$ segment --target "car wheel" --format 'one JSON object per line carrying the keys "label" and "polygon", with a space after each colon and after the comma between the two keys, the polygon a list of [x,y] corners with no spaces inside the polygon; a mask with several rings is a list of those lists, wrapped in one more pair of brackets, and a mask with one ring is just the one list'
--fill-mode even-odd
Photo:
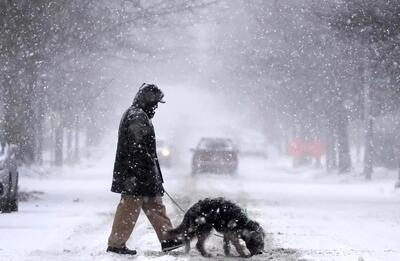
{"label": "car wheel", "polygon": [[10,211],[8,207],[8,202],[5,202],[4,204],[0,206],[0,209],[1,213],[10,213]]}
{"label": "car wheel", "polygon": [[7,201],[3,201],[1,202],[0,203],[0,212],[3,213],[7,213],[6,209]]}
{"label": "car wheel", "polygon": [[10,212],[14,212],[18,211],[18,200],[19,199],[15,198],[13,200],[8,203],[8,207]]}

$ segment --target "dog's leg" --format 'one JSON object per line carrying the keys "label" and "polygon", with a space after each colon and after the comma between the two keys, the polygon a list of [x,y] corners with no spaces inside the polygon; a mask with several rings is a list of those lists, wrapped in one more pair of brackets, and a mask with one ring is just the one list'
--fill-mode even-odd
{"label": "dog's leg", "polygon": [[197,250],[201,253],[202,256],[207,257],[212,257],[212,255],[205,250],[204,245],[205,241],[208,237],[211,231],[211,229],[203,229],[198,235],[198,242],[197,240],[196,246]]}
{"label": "dog's leg", "polygon": [[247,255],[244,251],[244,247],[240,244],[239,239],[236,235],[232,242],[235,248],[241,257],[250,257],[250,255]]}
{"label": "dog's leg", "polygon": [[190,251],[190,244],[193,238],[197,237],[197,235],[196,235],[198,232],[196,227],[190,226],[189,225],[189,229],[186,230],[183,235],[183,238],[185,246],[185,252],[187,255]]}
{"label": "dog's leg", "polygon": [[230,239],[228,235],[226,234],[228,233],[224,234],[223,243],[224,254],[227,256],[230,256],[230,247],[231,249],[230,243]]}
{"label": "dog's leg", "polygon": [[185,253],[188,254],[189,254],[190,250],[190,240],[185,240]]}

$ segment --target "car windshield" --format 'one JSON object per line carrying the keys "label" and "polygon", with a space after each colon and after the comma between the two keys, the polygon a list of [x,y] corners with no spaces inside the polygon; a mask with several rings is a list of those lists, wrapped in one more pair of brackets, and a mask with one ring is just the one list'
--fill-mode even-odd
{"label": "car windshield", "polygon": [[233,149],[233,145],[231,141],[227,139],[205,139],[201,140],[198,147],[199,149],[218,150],[231,150]]}

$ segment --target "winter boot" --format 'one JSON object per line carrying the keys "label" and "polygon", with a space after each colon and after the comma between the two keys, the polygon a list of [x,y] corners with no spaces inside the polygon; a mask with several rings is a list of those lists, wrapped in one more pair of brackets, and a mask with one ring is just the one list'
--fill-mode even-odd
{"label": "winter boot", "polygon": [[165,240],[161,243],[161,247],[163,252],[167,252],[178,248],[183,246],[184,244],[183,240],[177,239]]}
{"label": "winter boot", "polygon": [[132,250],[126,247],[127,246],[119,247],[114,247],[108,246],[107,250],[105,251],[119,254],[130,255],[136,255],[137,253],[137,251],[136,250]]}

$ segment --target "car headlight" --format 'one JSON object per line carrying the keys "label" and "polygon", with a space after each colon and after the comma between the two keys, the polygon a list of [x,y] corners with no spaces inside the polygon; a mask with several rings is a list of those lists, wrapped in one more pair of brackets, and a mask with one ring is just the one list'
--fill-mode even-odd
{"label": "car headlight", "polygon": [[162,149],[161,152],[162,155],[166,157],[170,155],[170,150],[168,149]]}

